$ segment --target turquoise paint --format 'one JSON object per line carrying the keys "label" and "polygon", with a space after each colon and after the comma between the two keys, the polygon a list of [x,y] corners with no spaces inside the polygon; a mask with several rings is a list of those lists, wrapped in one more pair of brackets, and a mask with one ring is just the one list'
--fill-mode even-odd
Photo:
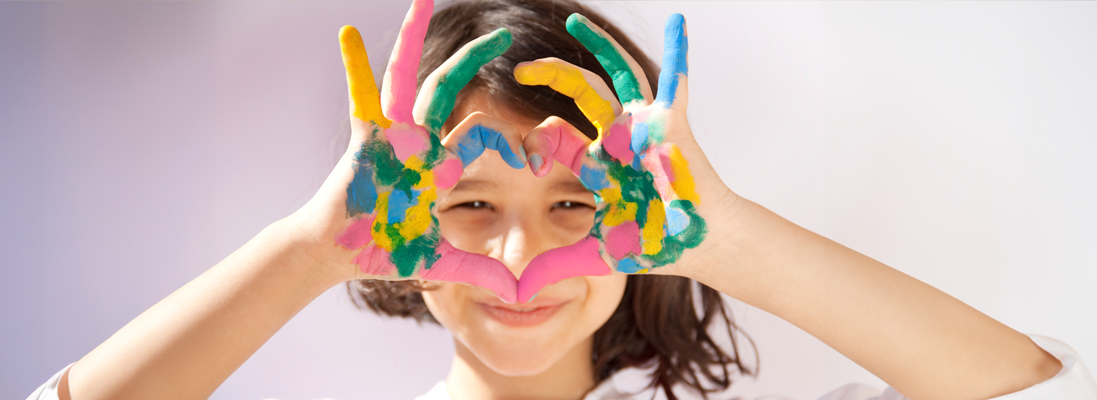
{"label": "turquoise paint", "polygon": [[581,182],[590,190],[595,191],[601,190],[610,186],[604,171],[594,169],[584,165],[581,168],[580,178]]}

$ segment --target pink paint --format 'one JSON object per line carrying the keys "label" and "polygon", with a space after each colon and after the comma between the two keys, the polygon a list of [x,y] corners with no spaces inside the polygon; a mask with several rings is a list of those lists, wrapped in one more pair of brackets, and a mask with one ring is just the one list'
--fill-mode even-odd
{"label": "pink paint", "polygon": [[624,165],[631,165],[634,155],[630,147],[631,143],[631,132],[626,123],[615,123],[610,127],[609,132],[602,140],[602,144],[606,151]]}
{"label": "pink paint", "polygon": [[598,249],[598,240],[592,237],[587,237],[579,242],[569,246],[549,250],[535,257],[528,265],[518,281],[518,301],[525,303],[529,302],[536,294],[546,286],[577,276],[603,276],[611,274],[612,270],[608,267],[602,259]]}
{"label": "pink paint", "polygon": [[398,160],[405,162],[412,155],[420,154],[424,152],[429,144],[426,135],[430,134],[417,126],[410,126],[407,124],[394,122],[385,132],[386,139],[392,147]]}
{"label": "pink paint", "polygon": [[392,276],[396,273],[396,269],[395,265],[391,263],[389,253],[383,249],[379,248],[373,245],[367,247],[355,258],[353,262],[359,265],[359,269],[364,273],[380,277],[388,277]]}
{"label": "pink paint", "polygon": [[[584,135],[565,122],[561,121],[557,124],[546,128],[540,136],[541,146],[537,152],[546,160],[553,159],[571,169],[575,175],[579,176],[588,144]],[[548,174],[552,168],[547,161],[546,166],[542,166],[540,170],[535,171],[535,176],[542,177]],[[545,155],[551,153],[551,158]]]}
{"label": "pink paint", "polygon": [[637,222],[633,221],[626,221],[620,225],[610,228],[608,233],[606,233],[604,242],[606,247],[607,253],[616,260],[622,260],[630,253],[638,256],[642,254],[642,248],[640,242],[640,231]]}
{"label": "pink paint", "polygon": [[412,111],[416,94],[417,77],[426,31],[434,6],[432,0],[414,0],[403,23],[393,51],[383,83],[382,102],[383,111],[386,117],[397,123],[413,123]]}
{"label": "pink paint", "polygon": [[375,213],[370,215],[365,215],[353,222],[337,235],[335,239],[336,243],[350,250],[357,249],[369,242],[372,238],[370,230],[376,217]]}
{"label": "pink paint", "polygon": [[653,177],[653,182],[658,192],[663,199],[667,199],[672,198],[673,192],[673,188],[670,182],[673,175],[668,151],[665,146],[653,146],[646,152],[641,162],[645,169],[652,173]]}
{"label": "pink paint", "polygon": [[430,269],[424,269],[419,272],[419,277],[427,280],[453,282],[471,285],[489,290],[506,303],[515,303],[517,299],[517,292],[518,282],[512,273],[499,261],[488,256],[466,252],[455,248],[443,238],[436,251],[440,258],[434,263]]}
{"label": "pink paint", "polygon": [[455,185],[463,173],[462,163],[458,158],[448,158],[432,170],[434,177],[434,181],[437,187],[443,189],[447,189]]}

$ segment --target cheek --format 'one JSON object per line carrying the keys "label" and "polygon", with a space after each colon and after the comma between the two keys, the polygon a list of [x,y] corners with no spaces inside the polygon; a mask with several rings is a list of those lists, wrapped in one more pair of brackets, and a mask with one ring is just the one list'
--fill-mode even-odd
{"label": "cheek", "polygon": [[591,335],[607,321],[617,309],[623,297],[627,282],[628,276],[624,274],[614,273],[607,276],[590,276],[584,277],[588,288],[588,295],[584,304],[582,325],[589,330]]}
{"label": "cheek", "polygon": [[424,290],[422,294],[426,305],[436,320],[445,328],[454,333],[464,332],[468,325],[466,320],[468,317],[466,301],[466,296],[463,292],[461,285],[447,282],[431,282],[437,288],[430,290]]}

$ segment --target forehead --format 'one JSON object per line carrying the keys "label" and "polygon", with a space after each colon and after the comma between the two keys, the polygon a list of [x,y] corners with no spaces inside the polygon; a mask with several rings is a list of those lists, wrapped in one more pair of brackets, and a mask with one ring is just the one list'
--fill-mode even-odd
{"label": "forehead", "polygon": [[[454,192],[487,192],[518,195],[522,197],[550,193],[585,195],[591,195],[569,169],[557,164],[547,176],[540,178],[533,175],[529,168],[515,169],[511,167],[494,151],[485,151],[480,157],[466,167],[459,182],[454,188]],[[458,124],[471,113],[479,111],[499,120],[507,122],[515,126],[524,136],[541,122],[522,116],[503,107],[480,90],[468,95],[454,107],[453,116],[454,125]],[[447,135],[452,126],[445,126],[442,134]]]}
{"label": "forehead", "polygon": [[443,128],[442,133],[443,137],[455,126],[471,114],[478,111],[497,119],[511,124],[517,127],[524,137],[530,131],[543,121],[529,118],[502,105],[481,90],[476,90],[466,95],[455,105],[448,123]]}

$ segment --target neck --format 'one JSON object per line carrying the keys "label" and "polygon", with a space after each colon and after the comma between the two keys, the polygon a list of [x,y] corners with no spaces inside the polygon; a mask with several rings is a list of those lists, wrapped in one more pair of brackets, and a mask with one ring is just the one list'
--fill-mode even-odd
{"label": "neck", "polygon": [[582,398],[594,385],[591,357],[592,340],[589,338],[571,350],[552,366],[540,373],[528,376],[507,376],[494,371],[482,362],[460,342],[455,340],[456,352],[451,369],[446,381],[447,390],[452,400],[481,399],[562,399],[577,400]]}

